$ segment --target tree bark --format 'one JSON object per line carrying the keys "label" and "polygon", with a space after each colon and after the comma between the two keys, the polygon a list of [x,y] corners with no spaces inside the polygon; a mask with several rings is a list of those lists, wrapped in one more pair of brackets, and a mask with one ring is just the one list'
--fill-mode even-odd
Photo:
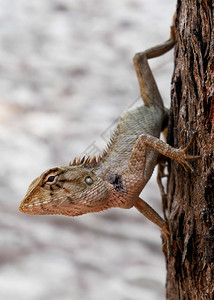
{"label": "tree bark", "polygon": [[169,167],[168,192],[167,205],[170,235],[166,257],[167,269],[167,299],[173,300],[180,299],[214,299],[214,168],[213,164],[214,136],[214,36],[213,22],[214,1],[204,0],[178,0],[177,7],[177,15],[175,21],[175,33],[177,41],[175,47],[175,68],[172,83],[172,103],[170,115],[170,122],[168,132],[168,143],[177,148],[187,145],[195,131],[197,136],[189,150],[189,154],[200,155],[200,159],[190,161],[195,170],[195,174],[187,173],[176,161],[171,161]]}

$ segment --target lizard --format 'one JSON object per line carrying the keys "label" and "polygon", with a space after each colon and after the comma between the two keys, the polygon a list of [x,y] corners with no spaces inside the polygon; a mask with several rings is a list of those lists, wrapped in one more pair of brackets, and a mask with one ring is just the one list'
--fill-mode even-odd
{"label": "lizard", "polygon": [[161,44],[142,52],[135,54],[133,58],[133,62],[140,88],[140,93],[144,103],[140,106],[127,110],[121,117],[115,131],[102,155],[91,157],[82,157],[76,158],[67,166],[52,168],[44,172],[31,183],[25,196],[21,203],[19,208],[21,212],[33,215],[38,215],[59,214],[67,216],[74,216],[102,211],[114,207],[118,207],[128,209],[134,206],[137,210],[154,223],[159,226],[164,234],[168,234],[168,230],[167,223],[149,204],[139,197],[141,192],[149,180],[157,163],[160,156],[162,155],[173,159],[182,165],[186,171],[193,171],[192,167],[187,160],[197,158],[197,156],[186,154],[192,142],[193,138],[185,148],[175,148],[163,141],[159,139],[161,131],[166,127],[168,115],[151,70],[148,63],[148,59],[160,56],[172,49],[175,43],[174,35],[171,28],[170,38]]}

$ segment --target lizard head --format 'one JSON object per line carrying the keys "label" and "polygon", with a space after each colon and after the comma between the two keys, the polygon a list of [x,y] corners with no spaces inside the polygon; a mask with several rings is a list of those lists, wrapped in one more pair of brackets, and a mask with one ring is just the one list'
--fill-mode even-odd
{"label": "lizard head", "polygon": [[75,216],[90,212],[95,212],[100,211],[106,208],[108,196],[108,185],[98,176],[97,176],[93,170],[84,165],[74,165],[76,166],[59,167],[48,170],[43,173],[31,183],[27,192],[19,207],[21,212],[29,214],[61,214],[69,216]]}

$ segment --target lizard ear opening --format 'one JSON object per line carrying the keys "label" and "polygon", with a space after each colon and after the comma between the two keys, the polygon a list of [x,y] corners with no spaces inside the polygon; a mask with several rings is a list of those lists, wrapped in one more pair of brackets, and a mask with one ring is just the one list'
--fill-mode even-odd
{"label": "lizard ear opening", "polygon": [[93,181],[91,177],[87,176],[85,179],[85,183],[90,186],[91,185],[93,184]]}

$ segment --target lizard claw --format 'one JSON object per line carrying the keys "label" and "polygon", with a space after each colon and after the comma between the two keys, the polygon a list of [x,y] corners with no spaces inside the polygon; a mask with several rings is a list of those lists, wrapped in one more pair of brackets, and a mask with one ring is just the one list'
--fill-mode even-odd
{"label": "lizard claw", "polygon": [[193,168],[186,160],[187,159],[189,159],[185,157],[184,160],[178,162],[183,166],[183,167],[187,173],[190,169],[191,173],[194,173],[194,169]]}
{"label": "lizard claw", "polygon": [[168,222],[164,222],[166,223],[162,226],[161,230],[163,234],[162,237],[163,239],[162,250],[165,256],[167,256],[167,248],[168,240],[170,235],[169,230]]}
{"label": "lizard claw", "polygon": [[190,141],[186,147],[182,148],[179,149],[181,156],[179,163],[182,165],[186,172],[191,171],[191,173],[195,173],[194,169],[193,168],[186,160],[191,159],[197,159],[201,158],[201,156],[195,155],[190,155],[186,154],[188,151],[190,147],[193,143],[195,139],[196,135],[196,132],[194,132],[192,136]]}
{"label": "lizard claw", "polygon": [[188,151],[190,147],[193,143],[196,137],[197,132],[195,131],[192,136],[190,141],[187,145],[186,147],[181,147],[182,150],[183,148],[184,153],[188,153],[186,152]]}
{"label": "lizard claw", "polygon": [[162,226],[161,231],[163,232],[164,236],[167,236],[165,237],[169,236],[169,229],[168,222],[164,222],[166,223]]}

